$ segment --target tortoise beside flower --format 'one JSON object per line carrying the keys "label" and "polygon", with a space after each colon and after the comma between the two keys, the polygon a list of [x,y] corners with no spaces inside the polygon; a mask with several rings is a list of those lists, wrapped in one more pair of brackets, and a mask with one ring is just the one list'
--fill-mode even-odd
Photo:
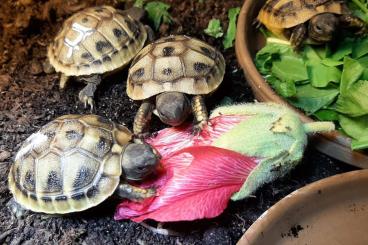
{"label": "tortoise beside flower", "polygon": [[143,179],[155,171],[158,163],[158,158],[154,149],[148,145],[132,143],[133,134],[125,127],[95,115],[66,115],[56,119],[44,126],[37,132],[33,134],[25,141],[15,157],[15,161],[9,172],[9,188],[15,200],[10,203],[13,212],[19,217],[24,209],[51,214],[61,214],[85,210],[99,204],[115,193],[118,197],[139,200],[155,195],[154,189],[139,188],[132,185],[127,181],[135,181]]}

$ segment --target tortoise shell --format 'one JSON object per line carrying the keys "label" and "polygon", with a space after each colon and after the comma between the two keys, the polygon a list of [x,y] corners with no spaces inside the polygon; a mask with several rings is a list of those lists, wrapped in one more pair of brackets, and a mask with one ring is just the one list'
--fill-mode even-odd
{"label": "tortoise shell", "polygon": [[131,132],[125,127],[113,123],[95,115],[67,115],[58,118],[44,126],[36,133],[32,134],[24,143],[18,152],[9,174],[9,188],[17,202],[27,209],[37,212],[50,213],[66,213],[84,210],[97,205],[113,194],[120,181],[120,177],[122,173],[121,162],[122,151],[132,138]]}
{"label": "tortoise shell", "polygon": [[99,74],[117,69],[129,63],[134,56],[142,49],[147,38],[147,32],[143,24],[133,18],[124,12],[109,6],[99,6],[85,9],[71,16],[65,21],[61,30],[57,35],[55,39],[50,45],[48,49],[48,57],[51,65],[55,67],[56,71],[61,72],[68,76],[74,76],[95,74]]}
{"label": "tortoise shell", "polygon": [[265,4],[260,11],[257,19],[271,31],[276,34],[282,36],[284,29],[290,28],[306,22],[316,15],[323,13],[327,13],[342,14],[348,11],[343,1],[337,0],[268,0]]}
{"label": "tortoise shell", "polygon": [[163,92],[171,91],[180,92],[188,94],[209,94],[219,86],[223,79],[225,71],[225,60],[221,53],[206,43],[197,39],[184,36],[171,36],[162,38],[147,46],[135,57],[129,70],[127,85],[127,95],[134,100],[142,100],[153,96]]}

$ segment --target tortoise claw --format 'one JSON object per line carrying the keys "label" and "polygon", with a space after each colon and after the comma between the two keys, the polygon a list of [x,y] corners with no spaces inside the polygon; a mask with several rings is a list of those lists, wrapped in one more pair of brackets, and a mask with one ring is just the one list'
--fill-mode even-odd
{"label": "tortoise claw", "polygon": [[149,132],[145,132],[145,133],[134,134],[133,136],[135,144],[136,143],[144,143],[144,140],[152,136],[151,135]]}
{"label": "tortoise claw", "polygon": [[199,136],[202,131],[205,125],[206,126],[208,123],[208,121],[202,121],[193,126],[192,133],[192,135],[197,136]]}
{"label": "tortoise claw", "polygon": [[83,94],[83,89],[79,94],[79,100],[83,103],[85,108],[91,107],[90,108],[91,113],[93,113],[95,108],[95,104],[93,99],[92,97],[87,95],[84,92]]}

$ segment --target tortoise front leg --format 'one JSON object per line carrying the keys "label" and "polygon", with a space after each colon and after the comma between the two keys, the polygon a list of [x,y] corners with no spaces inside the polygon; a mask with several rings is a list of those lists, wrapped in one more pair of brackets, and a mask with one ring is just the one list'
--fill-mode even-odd
{"label": "tortoise front leg", "polygon": [[356,30],[355,34],[360,35],[366,34],[368,31],[366,23],[359,18],[352,15],[341,15],[339,19],[341,23],[344,27],[350,28]]}
{"label": "tortoise front leg", "polygon": [[10,211],[13,217],[18,218],[16,219],[21,219],[25,216],[28,211],[27,209],[26,209],[18,203],[16,202],[14,198],[11,198],[6,205]]}
{"label": "tortoise front leg", "polygon": [[151,120],[153,109],[154,111],[155,106],[152,102],[151,100],[144,100],[139,108],[134,119],[133,130],[135,136],[138,140],[139,141],[147,136],[148,132],[149,124]]}
{"label": "tortoise front leg", "polygon": [[307,33],[307,28],[305,24],[304,23],[294,27],[294,28],[291,35],[290,39],[291,45],[295,48],[293,49],[298,50],[301,46],[306,37]]}
{"label": "tortoise front leg", "polygon": [[135,201],[140,201],[147,198],[152,197],[156,195],[156,190],[152,188],[146,188],[148,189],[136,187],[126,183],[121,183],[117,188],[116,193],[120,198],[124,198]]}
{"label": "tortoise front leg", "polygon": [[96,74],[88,77],[82,77],[81,79],[87,82],[87,85],[80,91],[79,96],[79,100],[83,103],[86,109],[88,104],[89,105],[91,109],[91,113],[94,109],[94,102],[93,97],[98,85],[101,83],[101,76]]}
{"label": "tortoise front leg", "polygon": [[199,95],[195,95],[197,96],[193,96],[192,101],[192,109],[194,117],[194,123],[193,130],[193,134],[198,135],[201,131],[203,128],[203,126],[207,124],[208,120],[208,115],[205,103],[203,96]]}
{"label": "tortoise front leg", "polygon": [[155,34],[151,27],[147,25],[145,25],[145,28],[147,32],[147,38],[146,45],[152,43],[155,39]]}
{"label": "tortoise front leg", "polygon": [[59,89],[62,90],[65,88],[66,84],[70,77],[65,75],[65,74],[62,73],[60,77]]}

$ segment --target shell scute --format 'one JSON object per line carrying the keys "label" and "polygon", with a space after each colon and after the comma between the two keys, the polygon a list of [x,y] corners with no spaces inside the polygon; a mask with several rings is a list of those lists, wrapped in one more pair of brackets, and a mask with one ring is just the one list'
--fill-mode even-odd
{"label": "shell scute", "polygon": [[277,35],[283,36],[283,29],[290,28],[303,23],[309,20],[313,17],[319,14],[324,13],[342,14],[346,12],[346,9],[343,2],[338,0],[307,0],[303,1],[297,0],[268,0],[262,8],[257,18],[263,24],[271,31]]}
{"label": "shell scute", "polygon": [[36,193],[45,194],[54,193],[61,193],[63,188],[62,177],[61,165],[60,160],[60,155],[55,152],[48,152],[43,155],[37,159],[37,166],[35,166],[35,175],[37,180],[36,183]]}
{"label": "shell scute", "polygon": [[115,124],[101,117],[93,115],[78,116],[74,115],[68,115],[56,119],[43,127],[27,139],[20,149],[12,166],[9,176],[9,187],[17,202],[27,208],[37,212],[54,213],[65,213],[83,210],[99,204],[114,192],[119,183],[122,172],[120,161],[122,151],[132,138],[132,134],[126,127]]}
{"label": "shell scute", "polygon": [[114,70],[124,66],[131,61],[140,49],[142,49],[147,37],[147,33],[142,23],[133,19],[125,13],[108,6],[95,7],[88,8],[73,15],[65,21],[62,29],[48,48],[48,58],[57,71],[61,72],[69,76],[78,76],[83,75],[98,74]]}
{"label": "shell scute", "polygon": [[163,92],[172,91],[190,94],[208,94],[218,88],[224,76],[225,70],[225,60],[221,53],[209,45],[202,41],[185,36],[171,36],[160,39],[149,45],[139,52],[133,62],[128,75],[127,93],[129,97],[135,100],[142,100],[153,96]]}
{"label": "shell scute", "polygon": [[65,151],[69,149],[74,148],[77,146],[82,139],[84,135],[84,125],[78,121],[76,120],[69,120],[62,124],[61,128],[58,130],[56,135],[55,136],[55,147],[62,151]]}

